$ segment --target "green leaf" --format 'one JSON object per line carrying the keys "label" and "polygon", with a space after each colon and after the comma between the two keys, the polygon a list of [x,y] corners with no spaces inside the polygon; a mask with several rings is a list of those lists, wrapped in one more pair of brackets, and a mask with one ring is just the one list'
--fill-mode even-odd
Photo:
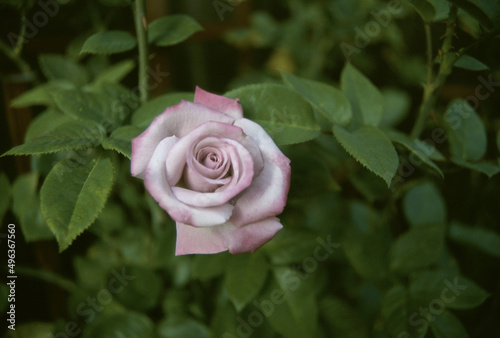
{"label": "green leaf", "polygon": [[[155,307],[159,300],[163,281],[157,273],[150,269],[140,266],[130,266],[126,268],[127,275],[138,277],[141,278],[133,278],[129,285],[126,288],[126,292],[119,292],[114,295],[119,302],[127,307],[138,311],[145,312]],[[108,280],[113,279],[112,275],[110,275]]]}
{"label": "green leaf", "polygon": [[155,336],[154,324],[149,317],[141,313],[136,312],[128,311],[109,313],[105,313],[99,316],[85,327],[83,334],[83,338],[92,338],[96,337],[105,338],[116,338],[153,337]]}
{"label": "green leaf", "polygon": [[455,221],[450,223],[449,234],[451,239],[461,244],[469,246],[497,258],[500,258],[500,234],[483,228],[466,226]]}
{"label": "green leaf", "polygon": [[42,216],[40,208],[40,200],[38,194],[38,189],[39,177],[35,172],[18,176],[13,185],[12,189],[13,205],[12,210],[20,222],[21,230],[26,241],[29,242],[51,239],[54,237]]}
{"label": "green leaf", "polygon": [[137,109],[133,115],[131,120],[133,125],[146,128],[152,121],[156,117],[165,111],[167,107],[175,106],[182,100],[193,101],[194,97],[193,93],[187,92],[173,92],[175,93],[170,93],[159,96],[149,101]]}
{"label": "green leaf", "polygon": [[450,0],[450,3],[452,3],[466,11],[468,13],[477,20],[480,24],[489,29],[493,28],[493,23],[486,13],[478,6],[472,2],[468,0]]}
{"label": "green leaf", "polygon": [[240,312],[252,299],[256,297],[263,286],[268,273],[268,264],[264,256],[258,253],[229,256],[226,266],[225,280],[224,284],[228,294],[229,298],[234,305],[237,311]]}
{"label": "green leaf", "polygon": [[395,126],[404,120],[408,114],[410,107],[411,103],[411,99],[409,94],[402,90],[394,88],[387,88],[382,90],[382,94],[384,102],[385,107],[383,116],[380,122],[379,127],[391,127]]}
{"label": "green leaf", "polygon": [[381,314],[385,321],[385,324],[392,336],[397,336],[401,333],[407,330],[408,316],[408,293],[405,287],[401,285],[396,285],[386,292],[383,298],[381,306]]}
{"label": "green leaf", "polygon": [[432,182],[428,181],[424,181],[424,182],[413,187],[403,196],[403,209],[407,220],[411,226],[417,227],[432,224],[444,224],[446,220],[446,207],[445,202],[440,192]]}
{"label": "green leaf", "polygon": [[11,185],[9,180],[7,176],[4,172],[0,172],[0,191],[2,191],[2,194],[0,196],[0,222],[2,221],[8,209],[10,204],[11,194]]}
{"label": "green leaf", "polygon": [[83,66],[62,55],[48,54],[44,54],[39,57],[39,64],[41,69],[47,80],[65,80],[79,87],[80,87],[88,83],[89,79],[89,74]]}
{"label": "green leaf", "polygon": [[450,150],[454,158],[467,161],[476,161],[482,158],[486,152],[487,146],[487,141],[485,128],[481,120],[473,109],[465,100],[458,99],[451,102],[444,115],[444,121],[450,144]]}
{"label": "green leaf", "polygon": [[46,135],[51,131],[60,125],[70,121],[74,121],[74,119],[64,114],[57,110],[49,108],[45,111],[39,114],[36,118],[32,120],[25,135],[25,143],[31,141],[39,136]]}
{"label": "green leaf", "polygon": [[148,38],[149,42],[158,46],[169,46],[177,44],[185,40],[195,33],[203,29],[199,23],[191,17],[187,15],[176,14],[163,17],[155,20],[148,25]]}
{"label": "green leaf", "polygon": [[384,98],[376,87],[372,84],[370,80],[349,63],[347,63],[343,69],[341,75],[341,87],[344,94],[347,98],[352,108],[354,118],[362,125],[368,125],[377,126],[382,120],[384,108]]}
{"label": "green leaf", "polygon": [[131,140],[137,136],[142,132],[142,129],[131,125],[121,127],[117,128],[109,137],[104,139],[102,143],[103,148],[117,151],[125,156],[130,159],[131,155]]}
{"label": "green leaf", "polygon": [[[335,297],[330,296],[320,301],[320,315],[328,326],[329,330],[332,334],[330,337],[335,337],[358,338],[368,337],[369,333],[367,328],[367,324],[360,315],[360,312],[342,300]],[[311,337],[309,334],[302,337]]]}
{"label": "green leaf", "polygon": [[116,31],[112,31],[100,32],[96,33],[87,38],[82,47],[80,53],[102,54],[106,55],[128,51],[136,47],[137,43],[135,38],[128,32],[115,30]]}
{"label": "green leaf", "polygon": [[169,319],[163,320],[158,324],[158,333],[161,338],[168,338],[172,337],[181,338],[190,338],[194,337],[199,338],[210,338],[210,332],[207,326],[196,320],[189,318],[174,318],[170,317]]}
{"label": "green leaf", "polygon": [[56,237],[61,251],[65,250],[73,241],[79,235],[92,223],[102,210],[108,198],[114,179],[114,170],[111,160],[101,154],[95,158],[89,159],[87,163],[80,164],[67,159],[63,160],[55,165],[46,178],[40,192],[42,215]]}
{"label": "green leaf", "polygon": [[433,224],[424,226],[414,227],[409,230],[397,239],[392,245],[390,255],[390,269],[406,273],[429,266],[437,260],[443,251],[444,243],[444,226],[440,224]]}
{"label": "green leaf", "polygon": [[113,65],[109,67],[98,75],[94,80],[94,83],[98,84],[103,83],[118,83],[135,68],[136,64],[134,60],[124,60]]}
{"label": "green leaf", "polygon": [[278,145],[291,144],[304,142],[316,138],[319,134],[320,128],[314,118],[314,113],[311,105],[296,92],[291,89],[281,85],[268,83],[246,86],[230,91],[224,95],[231,98],[239,98],[242,105],[245,117],[254,121],[262,126]]}
{"label": "green leaf", "polygon": [[352,113],[350,105],[347,99],[341,91],[329,85],[319,82],[302,78],[285,72],[280,72],[284,82],[291,88],[298,92],[301,95],[316,109],[331,122],[345,126],[349,124],[352,118]]}
{"label": "green leaf", "polygon": [[432,332],[436,338],[451,338],[449,337],[458,338],[468,338],[469,336],[458,318],[451,313],[452,312],[445,311],[434,319],[430,324]]}
{"label": "green leaf", "polygon": [[24,323],[19,325],[18,326],[16,322],[15,330],[11,330],[8,334],[9,338],[14,338],[37,337],[52,337],[55,329],[55,323],[50,323],[38,321],[34,321],[32,322]]}
{"label": "green leaf", "polygon": [[486,175],[490,178],[495,175],[499,173],[500,173],[500,166],[493,163],[487,162],[475,162],[477,163],[468,162],[458,159],[452,159],[453,162],[458,165],[462,167],[476,171],[477,171]]}
{"label": "green leaf", "polygon": [[61,90],[74,89],[75,85],[70,82],[66,80],[52,80],[45,83],[39,85],[29,90],[18,96],[12,101],[11,106],[15,108],[22,108],[31,106],[36,105],[53,106],[54,102],[51,94],[57,91]]}
{"label": "green leaf", "polygon": [[[388,137],[394,142],[401,144],[401,145],[411,152],[409,160],[412,164],[417,165],[424,163],[433,169],[444,179],[444,175],[440,168],[431,160],[430,156],[445,159],[441,153],[432,145],[423,141],[417,139],[413,139],[403,133],[394,130],[390,130],[385,132]],[[417,158],[411,156],[413,155],[417,157]]]}
{"label": "green leaf", "polygon": [[74,120],[63,123],[49,132],[49,134],[39,136],[24,144],[15,147],[2,155],[32,155],[52,153],[61,151],[83,149],[92,148],[99,145],[105,134],[104,128],[100,125],[92,121],[76,121]]}
{"label": "green leaf", "polygon": [[334,135],[347,152],[368,169],[380,177],[382,177],[389,187],[398,167],[399,163],[399,159],[394,147],[388,137],[381,131],[377,128],[372,126],[364,126],[351,133],[336,124],[333,129]]}
{"label": "green leaf", "polygon": [[406,2],[409,2],[416,10],[425,22],[432,22],[433,20],[436,15],[436,11],[433,5],[429,1],[423,0],[409,0]]}
{"label": "green leaf", "polygon": [[221,253],[216,255],[196,255],[193,259],[191,266],[192,270],[192,278],[203,281],[209,280],[219,276],[223,273],[226,265],[226,262],[229,256],[225,253]]}
{"label": "green leaf", "polygon": [[460,68],[468,70],[477,71],[489,70],[490,68],[486,65],[480,61],[475,58],[468,55],[464,54],[455,62],[454,66]]}

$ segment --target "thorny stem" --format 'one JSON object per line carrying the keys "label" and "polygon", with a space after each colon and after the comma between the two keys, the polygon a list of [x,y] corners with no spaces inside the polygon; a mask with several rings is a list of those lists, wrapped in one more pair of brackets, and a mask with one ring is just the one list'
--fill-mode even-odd
{"label": "thorny stem", "polygon": [[148,70],[149,62],[148,51],[147,28],[146,11],[145,0],[136,0],[135,2],[134,19],[139,52],[139,60],[138,81],[140,98],[142,105],[149,100],[149,75]]}

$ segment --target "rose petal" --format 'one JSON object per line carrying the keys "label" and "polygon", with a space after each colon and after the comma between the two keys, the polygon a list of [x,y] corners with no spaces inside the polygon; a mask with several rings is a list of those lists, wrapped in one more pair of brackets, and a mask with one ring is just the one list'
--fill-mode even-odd
{"label": "rose petal", "polygon": [[148,128],[141,134],[132,140],[131,169],[132,175],[140,178],[144,178],[144,172],[157,145],[166,137],[173,136],[182,137],[198,126],[208,121],[215,121],[223,123],[232,124],[234,120],[226,114],[216,111],[203,105],[186,101],[182,101],[177,105],[172,107],[168,107],[162,114],[156,117]]}
{"label": "rose petal", "polygon": [[236,225],[241,226],[246,224],[255,222],[263,218],[277,215],[282,212],[286,203],[287,195],[289,190],[291,170],[289,163],[291,162],[278,148],[267,133],[258,124],[246,119],[235,120],[235,125],[242,127],[246,134],[250,136],[256,141],[260,148],[264,161],[264,169],[256,176],[255,174],[252,184],[237,199],[231,220]]}
{"label": "rose petal", "polygon": [[207,226],[207,227],[221,224],[227,221],[231,214],[233,207],[227,203],[222,205],[209,208],[199,208],[190,206],[183,203],[176,198],[167,181],[166,176],[165,161],[168,154],[178,141],[177,137],[173,136],[162,140],[155,150],[151,160],[145,171],[145,185],[150,194],[159,204],[175,221],[202,227]]}
{"label": "rose petal", "polygon": [[195,103],[200,103],[215,110],[219,111],[228,115],[235,119],[243,118],[243,111],[238,99],[232,99],[222,96],[207,92],[197,86],[195,91],[194,100]]}
{"label": "rose petal", "polygon": [[232,254],[236,254],[253,252],[273,238],[282,227],[278,219],[274,217],[270,217],[261,221],[241,227],[237,227],[230,222],[218,226],[207,228],[199,228],[180,223],[177,223],[177,232],[176,255],[193,254],[209,254],[221,252],[227,250]]}

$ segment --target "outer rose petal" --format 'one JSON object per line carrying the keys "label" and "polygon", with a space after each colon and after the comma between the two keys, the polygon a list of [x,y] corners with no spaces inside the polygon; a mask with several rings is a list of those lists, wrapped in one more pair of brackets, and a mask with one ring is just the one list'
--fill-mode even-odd
{"label": "outer rose petal", "polygon": [[203,105],[185,101],[181,101],[177,106],[169,107],[162,114],[156,117],[148,128],[143,133],[132,140],[131,169],[131,175],[144,179],[144,172],[158,144],[165,138],[171,136],[182,137],[195,128],[204,123],[210,121],[232,124],[234,119],[225,114],[221,113]]}
{"label": "outer rose petal", "polygon": [[233,207],[229,204],[223,204],[219,206],[208,208],[200,208],[189,206],[183,203],[176,198],[171,188],[167,183],[166,176],[165,160],[169,152],[177,141],[177,137],[169,137],[161,141],[157,147],[145,172],[145,185],[150,194],[169,215],[176,221],[191,224],[202,227],[222,224],[228,220],[232,212]]}
{"label": "outer rose petal", "polygon": [[270,217],[259,222],[247,225],[241,228],[236,226],[229,222],[218,226],[207,228],[200,228],[184,224],[177,222],[177,228],[176,255],[193,254],[212,254],[228,250],[232,254],[252,252],[259,248],[273,238],[282,227],[278,219],[274,217]]}
{"label": "outer rose petal", "polygon": [[238,99],[232,99],[222,96],[207,92],[197,86],[195,91],[194,100],[195,103],[200,103],[215,110],[219,111],[228,115],[235,119],[243,118],[243,111]]}
{"label": "outer rose petal", "polygon": [[239,227],[268,217],[275,216],[281,213],[285,206],[290,183],[291,169],[289,165],[290,161],[279,149],[267,133],[257,124],[247,119],[240,119],[235,121],[235,125],[241,127],[247,135],[251,136],[259,145],[264,161],[264,167],[260,174],[254,177],[252,184],[237,199],[230,221]]}

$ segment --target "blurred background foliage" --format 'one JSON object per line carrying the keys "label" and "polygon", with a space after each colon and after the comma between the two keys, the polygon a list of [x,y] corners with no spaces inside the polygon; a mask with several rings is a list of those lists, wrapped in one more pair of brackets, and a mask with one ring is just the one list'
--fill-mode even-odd
{"label": "blurred background foliage", "polygon": [[[16,331],[3,331],[7,337],[488,337],[500,334],[500,176],[498,170],[500,143],[499,94],[496,82],[485,86],[484,81],[500,78],[498,31],[500,8],[498,1],[467,0],[453,1],[459,8],[453,50],[473,44],[466,52],[472,58],[454,68],[437,99],[428,126],[445,125],[442,118],[453,99],[473,97],[489,94],[475,107],[479,122],[465,130],[447,130],[448,138],[468,141],[435,142],[436,151],[426,165],[411,165],[412,148],[399,136],[390,137],[399,153],[400,168],[389,189],[383,180],[355,161],[325,129],[327,121],[315,115],[324,132],[314,140],[280,147],[292,161],[292,183],[287,207],[280,217],[285,229],[256,253],[233,256],[228,253],[174,257],[175,231],[174,223],[144,190],[142,181],[130,177],[129,160],[113,152],[114,182],[108,202],[96,221],[61,254],[40,212],[40,188],[55,162],[66,158],[95,156],[93,150],[18,157],[0,157],[2,167],[0,209],[3,224],[16,223],[17,312]],[[93,84],[113,76],[115,97],[130,98],[124,106],[133,120],[145,121],[182,98],[188,99],[196,86],[221,94],[248,84],[283,83],[280,71],[338,87],[348,60],[381,92],[386,106],[379,127],[408,135],[415,122],[428,74],[424,17],[429,25],[436,71],[450,5],[446,0],[419,1],[343,0],[147,1],[149,23],[165,15],[182,14],[191,16],[204,28],[182,43],[169,46],[151,46],[149,63],[154,84],[147,108],[141,108],[131,89],[137,88],[137,49],[109,55],[79,53],[85,41],[92,34],[106,30],[121,30],[135,34],[130,0],[12,1],[0,0],[2,100],[1,153],[40,134],[45,125],[39,118],[51,104],[48,91],[19,99],[20,95],[50,80],[65,78],[76,85]],[[485,152],[469,163],[453,160],[457,145],[470,146],[469,153]],[[23,14],[29,20],[22,49],[15,45]],[[7,285],[0,284],[0,308],[5,314]],[[65,122],[62,115],[55,119],[46,117],[49,124]],[[435,137],[427,128],[420,139]],[[396,3],[398,10],[387,12]]]}

